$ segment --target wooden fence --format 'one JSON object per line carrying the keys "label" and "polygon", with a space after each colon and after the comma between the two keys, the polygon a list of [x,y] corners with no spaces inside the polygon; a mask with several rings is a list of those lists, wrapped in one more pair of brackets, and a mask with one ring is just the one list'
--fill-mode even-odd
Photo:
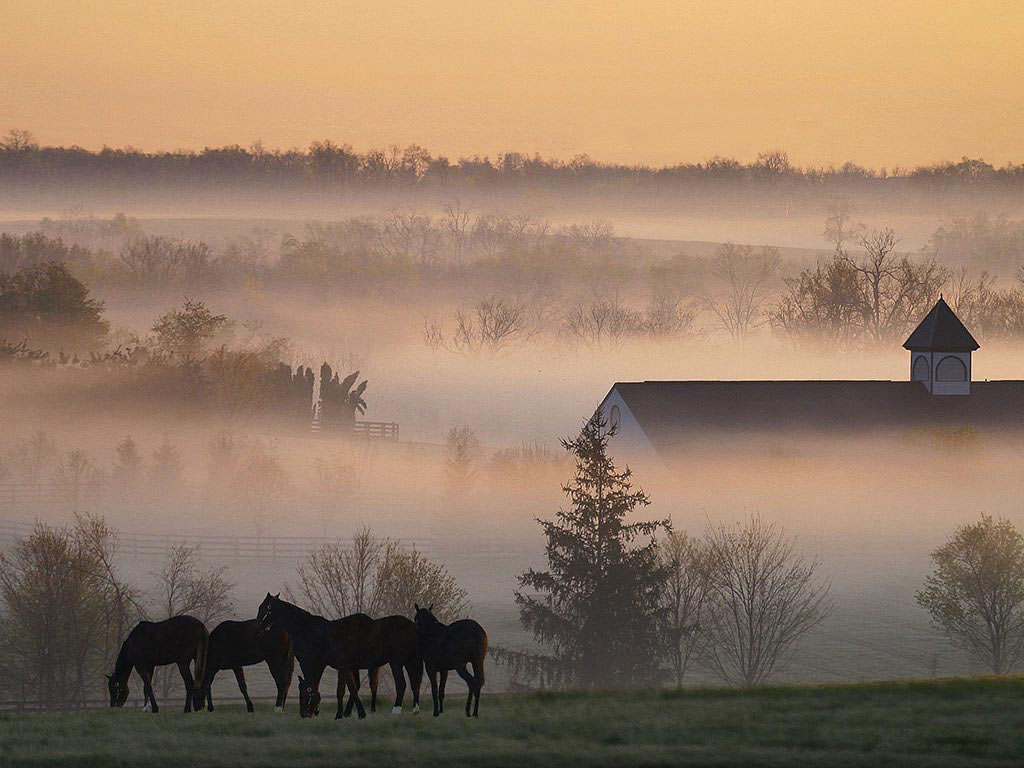
{"label": "wooden fence", "polygon": [[[122,557],[143,558],[162,557],[173,547],[183,544],[196,546],[202,558],[217,562],[247,560],[298,561],[306,558],[310,553],[326,544],[336,544],[345,549],[350,545],[346,538],[274,536],[233,536],[178,533],[174,534],[118,532],[119,553]],[[0,549],[8,549],[18,540],[30,535],[35,525],[32,521],[0,519]],[[427,539],[409,539],[399,543],[428,555],[432,553],[434,541]]]}
{"label": "wooden fence", "polygon": [[353,431],[355,435],[366,438],[398,441],[399,437],[399,425],[395,422],[384,422],[356,421],[354,425]]}

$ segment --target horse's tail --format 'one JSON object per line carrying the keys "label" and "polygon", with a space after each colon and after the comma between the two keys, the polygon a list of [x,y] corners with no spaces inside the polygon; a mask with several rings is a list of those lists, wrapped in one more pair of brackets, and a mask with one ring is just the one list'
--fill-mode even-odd
{"label": "horse's tail", "polygon": [[486,632],[482,631],[483,636],[482,641],[477,668],[475,675],[479,686],[482,687],[485,683],[484,661],[488,647],[488,638]]}
{"label": "horse's tail", "polygon": [[194,657],[195,661],[194,690],[193,700],[195,709],[200,709],[205,702],[206,693],[205,678],[209,635],[204,625],[200,623],[200,631]]}

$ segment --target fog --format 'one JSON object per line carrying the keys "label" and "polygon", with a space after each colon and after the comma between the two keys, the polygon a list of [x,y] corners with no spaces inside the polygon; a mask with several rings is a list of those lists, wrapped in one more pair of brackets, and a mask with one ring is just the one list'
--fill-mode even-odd
{"label": "fog", "polygon": [[[347,540],[361,524],[417,546],[455,573],[496,644],[525,648],[532,641],[518,627],[512,595],[518,573],[541,562],[543,543],[535,517],[549,518],[565,501],[560,488],[573,471],[557,441],[574,434],[615,382],[669,379],[908,379],[904,326],[867,345],[820,338],[809,344],[769,323],[767,317],[799,275],[834,254],[822,235],[833,200],[805,195],[789,209],[768,195],[746,216],[741,204],[697,203],[672,210],[669,198],[624,202],[550,196],[460,199],[468,218],[495,216],[490,230],[519,244],[483,240],[456,258],[442,224],[428,258],[411,246],[385,266],[346,252],[355,221],[371,222],[380,244],[397,212],[441,222],[444,207],[436,201],[402,196],[330,203],[303,199],[174,199],[163,190],[159,202],[106,192],[90,197],[35,199],[0,211],[1,230],[16,235],[42,231],[88,250],[71,269],[104,305],[107,351],[146,346],[160,316],[190,299],[231,321],[230,345],[252,349],[283,337],[279,362],[318,369],[326,361],[341,377],[358,370],[367,383],[365,421],[399,424],[397,442],[315,433],[306,425],[284,430],[267,408],[227,412],[212,394],[209,406],[188,395],[133,390],[114,366],[86,365],[88,354],[50,366],[12,364],[0,369],[0,456],[4,457],[0,517],[6,522],[66,524],[75,510],[98,512],[122,532],[182,538],[226,534]],[[1020,436],[981,433],[955,446],[933,431],[882,433],[703,436],[687,454],[632,465],[635,480],[653,499],[643,513],[698,534],[710,523],[737,520],[755,512],[785,528],[832,582],[838,605],[835,615],[809,639],[789,676],[806,681],[962,672],[968,662],[929,627],[913,597],[928,570],[928,555],[955,526],[988,512],[1024,525],[1018,501],[1024,488]],[[1023,256],[1010,232],[1008,252],[974,262],[934,236],[961,214],[1020,214],[992,198],[904,201],[893,210],[854,194],[852,218],[866,231],[894,227],[910,260],[933,259],[948,272],[939,286],[949,294],[960,266],[974,278],[989,269],[1008,298],[1016,288],[1013,275]],[[713,261],[725,242],[773,247],[777,266],[763,286],[755,320],[741,339],[728,332],[710,307],[718,300]],[[85,450],[91,466],[109,480],[124,436],[131,434],[147,464],[161,445],[172,445],[180,457],[181,477],[173,486],[124,492],[103,482],[75,488],[73,497],[52,490],[54,474],[72,450]],[[136,284],[124,270],[126,245],[145,235],[207,243],[212,265],[197,277]],[[295,582],[296,559],[226,559],[242,616],[249,616],[261,595]],[[217,470],[214,446],[229,438],[241,467],[249,456],[272,455],[287,481],[255,499]],[[979,338],[973,379],[1024,379],[1023,340],[1008,331]],[[10,490],[27,484],[17,465],[18,448],[42,430],[55,446],[32,483],[50,489],[39,497]],[[480,301],[503,301],[519,313],[519,328],[500,343],[477,339]],[[450,489],[450,429],[466,425],[478,439],[461,493]],[[634,330],[608,331],[569,322],[573,306],[592,321],[599,302]],[[519,446],[535,447],[543,459],[507,468],[495,454]],[[142,581],[157,564],[125,555],[126,572]],[[131,221],[122,232],[106,226],[118,212]],[[460,338],[459,315],[478,322]]]}

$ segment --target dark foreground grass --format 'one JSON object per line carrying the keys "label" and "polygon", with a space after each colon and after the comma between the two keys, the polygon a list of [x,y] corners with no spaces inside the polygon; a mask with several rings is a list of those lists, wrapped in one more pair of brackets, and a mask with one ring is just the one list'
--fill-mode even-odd
{"label": "dark foreground grass", "polygon": [[328,705],[319,721],[300,721],[293,702],[288,712],[274,715],[266,705],[250,716],[240,708],[222,706],[214,713],[184,715],[168,702],[157,716],[130,709],[63,714],[0,714],[0,766],[273,766],[281,768],[308,766],[521,766],[528,768],[588,766],[886,766],[1024,765],[1024,678],[969,679],[828,686],[775,687],[755,691],[709,690],[674,692],[483,695],[479,720],[467,720],[460,709],[461,689],[449,691],[450,708],[439,721],[426,714],[392,717],[379,713],[364,720],[333,721]]}

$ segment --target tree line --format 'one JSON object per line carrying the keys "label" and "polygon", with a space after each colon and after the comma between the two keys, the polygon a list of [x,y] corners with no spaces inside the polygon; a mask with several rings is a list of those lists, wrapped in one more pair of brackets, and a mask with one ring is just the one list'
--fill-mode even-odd
{"label": "tree line", "polygon": [[975,157],[911,168],[873,169],[848,162],[838,166],[795,166],[783,150],[764,151],[749,164],[718,155],[703,162],[680,163],[658,167],[598,162],[583,153],[565,161],[517,151],[452,160],[414,144],[402,148],[396,145],[361,152],[329,139],[313,141],[307,148],[270,149],[258,141],[247,148],[237,144],[194,151],[147,152],[132,148],[88,150],[78,146],[41,146],[28,130],[11,129],[0,143],[0,188],[12,194],[25,190],[80,183],[101,187],[111,185],[200,188],[249,187],[304,189],[314,192],[357,190],[434,190],[499,191],[519,189],[566,190],[601,195],[640,192],[690,194],[723,191],[755,195],[802,194],[809,196],[867,190],[884,193],[912,191],[940,197],[966,190],[1018,192],[1024,180],[1024,165],[1011,163],[998,167]]}

